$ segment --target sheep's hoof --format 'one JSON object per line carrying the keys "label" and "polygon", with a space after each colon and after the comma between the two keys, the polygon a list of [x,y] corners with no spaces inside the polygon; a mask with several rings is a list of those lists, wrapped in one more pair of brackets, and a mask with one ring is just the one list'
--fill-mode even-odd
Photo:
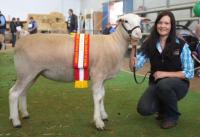
{"label": "sheep's hoof", "polygon": [[14,128],[21,128],[23,126],[21,125],[17,125],[15,126],[13,125]]}
{"label": "sheep's hoof", "polygon": [[109,121],[107,118],[105,119],[101,119],[106,122]]}
{"label": "sheep's hoof", "polygon": [[96,122],[96,127],[99,131],[104,130],[105,126],[104,122],[103,121],[100,121]]}
{"label": "sheep's hoof", "polygon": [[25,116],[21,118],[25,119],[29,119],[31,117],[29,116]]}
{"label": "sheep's hoof", "polygon": [[104,131],[104,128],[97,128],[98,131]]}
{"label": "sheep's hoof", "polygon": [[10,118],[10,122],[11,122],[13,127],[16,128],[21,128],[22,127],[20,121],[18,120],[14,121],[14,120]]}

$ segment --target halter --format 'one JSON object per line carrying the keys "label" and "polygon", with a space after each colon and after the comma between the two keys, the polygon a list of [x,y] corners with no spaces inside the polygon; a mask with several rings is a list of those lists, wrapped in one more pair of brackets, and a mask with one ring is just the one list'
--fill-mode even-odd
{"label": "halter", "polygon": [[133,31],[134,30],[137,28],[140,28],[140,26],[136,26],[134,27],[130,30],[129,30],[125,27],[123,22],[122,21],[122,26],[127,33],[128,33],[131,39],[131,34]]}

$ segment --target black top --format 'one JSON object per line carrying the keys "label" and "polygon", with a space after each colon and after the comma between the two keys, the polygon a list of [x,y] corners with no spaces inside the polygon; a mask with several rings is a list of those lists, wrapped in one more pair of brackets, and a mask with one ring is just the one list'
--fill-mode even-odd
{"label": "black top", "polygon": [[12,21],[10,23],[10,29],[11,33],[15,33],[16,31],[16,23]]}
{"label": "black top", "polygon": [[71,14],[73,15],[69,16],[67,23],[67,28],[69,32],[70,33],[76,31],[77,31],[78,25],[77,16],[75,14]]}
{"label": "black top", "polygon": [[175,71],[182,71],[182,65],[180,56],[184,45],[185,44],[184,41],[181,40],[180,39],[178,44],[177,42],[175,46],[174,44],[173,55],[170,57],[165,55],[165,51],[164,49],[162,53],[160,53],[157,49],[157,47],[154,55],[155,56],[151,56],[150,58],[151,70],[151,74],[149,78],[149,82],[152,83],[150,82],[155,82],[154,79],[153,74],[157,71],[166,71],[170,72]]}

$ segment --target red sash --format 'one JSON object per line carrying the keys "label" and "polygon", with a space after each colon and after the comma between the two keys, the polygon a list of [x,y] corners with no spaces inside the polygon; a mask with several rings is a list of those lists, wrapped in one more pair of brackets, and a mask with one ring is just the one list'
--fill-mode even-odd
{"label": "red sash", "polygon": [[74,39],[74,72],[75,84],[75,88],[86,88],[88,87],[89,71],[88,67],[89,65],[89,45],[90,39],[89,34],[75,34]]}

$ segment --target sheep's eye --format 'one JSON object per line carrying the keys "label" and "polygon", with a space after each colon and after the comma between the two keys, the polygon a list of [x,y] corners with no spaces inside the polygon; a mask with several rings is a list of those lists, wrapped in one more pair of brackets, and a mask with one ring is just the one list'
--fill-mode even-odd
{"label": "sheep's eye", "polygon": [[123,22],[128,23],[128,21],[126,20]]}

